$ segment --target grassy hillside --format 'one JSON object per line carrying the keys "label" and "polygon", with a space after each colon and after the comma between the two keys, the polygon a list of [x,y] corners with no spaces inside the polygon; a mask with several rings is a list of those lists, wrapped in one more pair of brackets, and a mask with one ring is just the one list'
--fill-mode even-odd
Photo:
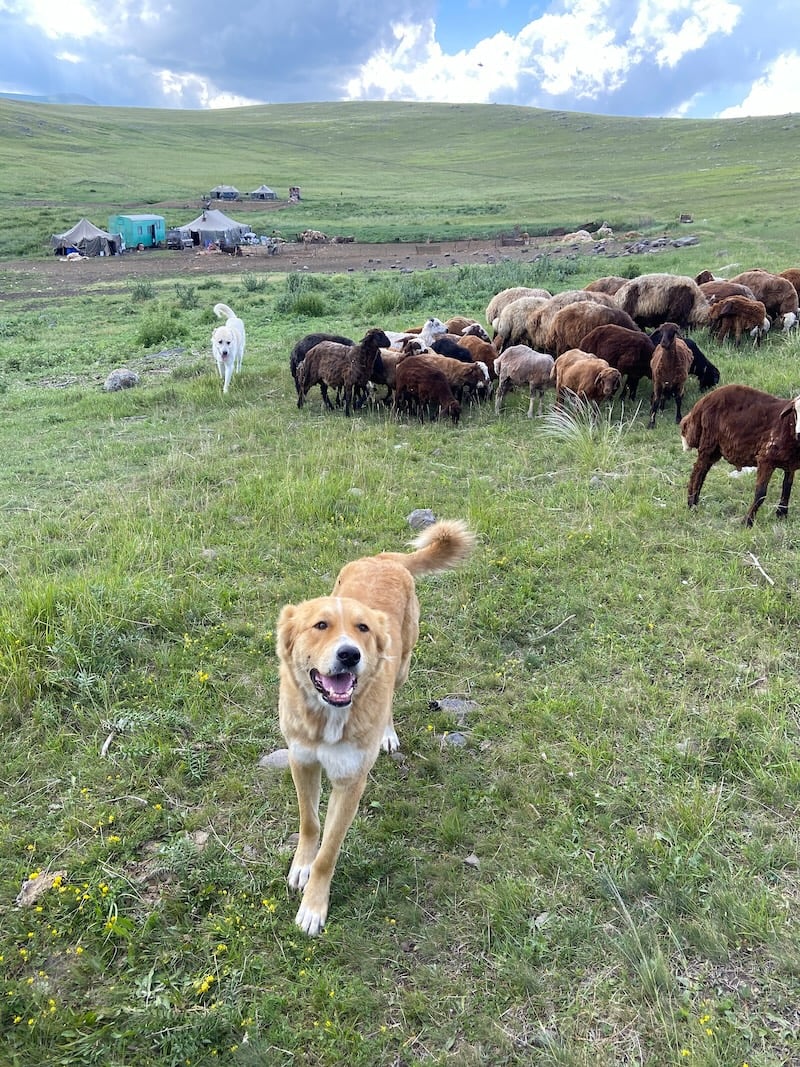
{"label": "grassy hillside", "polygon": [[[58,106],[0,100],[0,194],[7,212],[0,233],[0,252],[43,252],[47,238],[85,214],[101,225],[116,210],[158,209],[171,225],[187,221],[198,208],[201,195],[222,181],[246,192],[265,181],[283,198],[292,184],[302,186],[304,203],[278,217],[289,233],[310,226],[372,240],[479,236],[518,226],[534,234],[608,220],[616,230],[661,231],[686,211],[696,219],[696,232],[718,239],[742,241],[756,259],[766,250],[787,255],[798,246],[798,224],[790,209],[800,172],[794,148],[800,116],[717,121],[614,118],[506,106],[362,103],[275,106],[200,112]],[[274,228],[276,212],[238,205],[256,227]]]}

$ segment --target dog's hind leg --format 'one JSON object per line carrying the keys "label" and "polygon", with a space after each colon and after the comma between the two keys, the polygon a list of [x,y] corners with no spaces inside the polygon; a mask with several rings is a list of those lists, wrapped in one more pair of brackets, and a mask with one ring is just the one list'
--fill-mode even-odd
{"label": "dog's hind leg", "polygon": [[311,866],[309,877],[304,889],[302,902],[295,919],[297,925],[312,937],[319,934],[323,928],[327,917],[331,882],[338,857],[344,838],[356,815],[366,783],[366,773],[356,779],[350,778],[333,780],[321,846]]}

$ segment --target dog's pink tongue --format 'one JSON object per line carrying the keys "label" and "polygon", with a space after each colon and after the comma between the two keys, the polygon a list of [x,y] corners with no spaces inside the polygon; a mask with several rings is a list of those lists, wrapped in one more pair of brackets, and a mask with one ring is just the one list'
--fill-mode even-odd
{"label": "dog's pink tongue", "polygon": [[349,673],[341,673],[343,674],[330,675],[324,677],[324,683],[326,688],[335,695],[346,695],[351,691],[353,684],[354,676]]}

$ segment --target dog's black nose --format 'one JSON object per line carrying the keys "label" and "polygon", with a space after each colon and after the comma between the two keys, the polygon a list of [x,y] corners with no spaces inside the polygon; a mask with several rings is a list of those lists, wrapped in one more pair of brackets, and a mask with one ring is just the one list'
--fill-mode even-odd
{"label": "dog's black nose", "polygon": [[344,668],[350,670],[360,661],[361,653],[357,647],[345,645],[340,648],[337,652],[337,659]]}

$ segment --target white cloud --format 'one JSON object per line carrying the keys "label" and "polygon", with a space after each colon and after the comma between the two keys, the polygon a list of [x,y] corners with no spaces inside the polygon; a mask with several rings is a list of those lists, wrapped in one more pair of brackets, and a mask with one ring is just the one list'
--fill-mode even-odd
{"label": "white cloud", "polygon": [[763,77],[758,79],[753,85],[749,93],[740,105],[727,108],[720,113],[719,117],[726,118],[761,115],[777,115],[793,112],[800,112],[800,54],[794,51],[779,55],[768,67]]}
{"label": "white cloud", "polygon": [[675,67],[682,58],[692,52],[700,51],[712,37],[718,34],[731,35],[742,14],[741,6],[728,0],[700,0],[688,5],[685,0],[642,0],[635,20],[631,28],[631,37],[637,48],[643,51],[652,49],[658,66]]}
{"label": "white cloud", "polygon": [[102,23],[95,17],[89,5],[81,0],[26,0],[24,5],[7,4],[7,9],[20,11],[27,22],[42,29],[49,39],[64,37],[83,39],[102,34],[104,28]]}
{"label": "white cloud", "polygon": [[157,78],[167,107],[177,108],[190,107],[206,109],[217,109],[250,106],[259,102],[228,92],[219,90],[209,81],[193,74],[179,74],[166,70],[158,71]]}

